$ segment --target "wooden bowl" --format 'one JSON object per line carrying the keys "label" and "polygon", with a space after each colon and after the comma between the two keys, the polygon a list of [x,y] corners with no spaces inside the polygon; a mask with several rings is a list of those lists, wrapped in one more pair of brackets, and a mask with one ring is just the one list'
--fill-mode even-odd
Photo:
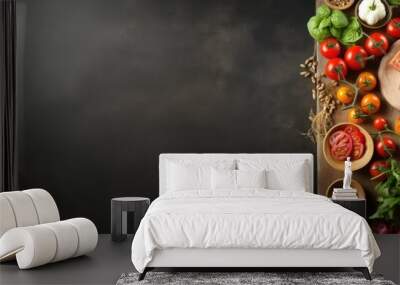
{"label": "wooden bowl", "polygon": [[350,0],[348,4],[344,6],[341,7],[337,6],[334,4],[329,0],[326,0],[324,1],[326,5],[332,9],[341,10],[345,10],[349,8],[354,4],[355,0]]}
{"label": "wooden bowl", "polygon": [[362,168],[368,164],[371,159],[373,155],[374,149],[374,145],[373,140],[370,134],[363,128],[358,125],[351,123],[342,123],[334,126],[328,131],[324,139],[323,144],[323,153],[326,160],[328,164],[332,167],[337,170],[344,171],[344,161],[340,161],[333,158],[330,151],[329,138],[332,133],[338,130],[343,128],[347,125],[351,125],[357,127],[365,137],[365,144],[366,148],[363,155],[360,159],[352,161],[352,170],[354,171]]}
{"label": "wooden bowl", "polygon": [[381,0],[385,7],[387,13],[386,14],[385,18],[384,18],[374,25],[370,25],[365,22],[360,18],[358,14],[359,6],[362,0],[359,0],[356,5],[355,10],[355,15],[361,24],[365,27],[371,29],[378,29],[383,27],[384,26],[391,20],[393,12],[391,7],[386,0]]}
{"label": "wooden bowl", "polygon": [[[343,184],[343,179],[336,179],[329,185],[326,191],[325,195],[330,198],[331,196],[332,198],[333,189],[336,188],[342,188]],[[357,195],[359,199],[365,199],[366,197],[364,189],[360,183],[356,180],[352,179],[350,186],[355,189],[357,190]]]}

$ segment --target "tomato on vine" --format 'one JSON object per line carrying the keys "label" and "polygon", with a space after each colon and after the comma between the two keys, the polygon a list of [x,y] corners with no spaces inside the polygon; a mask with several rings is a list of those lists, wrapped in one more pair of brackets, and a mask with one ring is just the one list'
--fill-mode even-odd
{"label": "tomato on vine", "polygon": [[400,135],[400,116],[399,116],[395,119],[394,126],[394,132],[398,135]]}
{"label": "tomato on vine", "polygon": [[356,86],[363,92],[367,92],[371,91],[375,89],[377,85],[377,80],[376,76],[373,73],[365,71],[359,74],[356,81]]}
{"label": "tomato on vine", "polygon": [[360,104],[362,112],[368,115],[374,114],[378,112],[381,106],[381,101],[379,97],[373,93],[369,93],[365,95],[364,95],[362,99]]}
{"label": "tomato on vine", "polygon": [[376,181],[382,181],[386,179],[386,174],[385,176],[384,171],[388,170],[390,166],[389,162],[385,160],[380,160],[382,161],[376,161],[370,164],[369,172],[370,174],[372,179]]}
{"label": "tomato on vine", "polygon": [[368,116],[362,112],[357,108],[351,108],[348,112],[348,121],[355,124],[362,124]]}
{"label": "tomato on vine", "polygon": [[326,39],[320,43],[320,52],[322,56],[328,59],[336,58],[339,57],[339,56],[341,52],[341,48],[339,42],[334,38],[329,38],[327,39]]}
{"label": "tomato on vine", "polygon": [[345,61],[339,58],[333,58],[328,61],[325,66],[325,75],[329,78],[336,81],[340,80],[344,80],[347,75],[348,70]]}
{"label": "tomato on vine", "polygon": [[373,124],[374,128],[378,131],[381,131],[387,128],[388,127],[388,123],[386,119],[382,117],[376,117],[373,122]]}
{"label": "tomato on vine", "polygon": [[354,71],[360,70],[365,68],[367,60],[368,60],[368,54],[366,50],[363,47],[355,45],[347,49],[344,56],[344,59],[347,65],[351,70],[356,70]]}
{"label": "tomato on vine", "polygon": [[397,146],[395,142],[392,138],[385,136],[383,137],[379,137],[375,145],[375,149],[376,151],[381,157],[386,158],[387,158],[393,155],[393,153],[397,150]]}
{"label": "tomato on vine", "polygon": [[400,38],[400,17],[396,17],[398,18],[394,18],[388,23],[386,31],[388,35],[389,35],[394,38]]}
{"label": "tomato on vine", "polygon": [[375,32],[368,36],[368,37],[365,41],[365,45],[364,43],[365,48],[370,55],[379,56],[383,56],[387,51],[389,47],[389,42],[387,38],[383,33]]}
{"label": "tomato on vine", "polygon": [[343,104],[348,104],[352,103],[355,95],[355,92],[353,88],[345,84],[341,84],[338,88],[336,92],[336,98]]}

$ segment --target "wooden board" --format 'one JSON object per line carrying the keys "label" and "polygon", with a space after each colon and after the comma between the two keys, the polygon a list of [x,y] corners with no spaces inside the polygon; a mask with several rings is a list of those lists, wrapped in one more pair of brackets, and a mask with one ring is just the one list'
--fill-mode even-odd
{"label": "wooden board", "polygon": [[[323,138],[319,138],[317,141],[317,185],[318,193],[324,195],[329,185],[335,180],[339,178],[343,178],[343,172],[333,169],[326,161],[323,154]],[[353,172],[353,179],[357,180],[363,187],[365,191],[367,200],[367,216],[371,215],[376,210],[376,194],[374,188],[375,182],[370,181],[369,168],[369,163],[367,166],[357,171]],[[382,97],[382,104],[383,106],[381,110],[377,115],[384,116],[391,124],[395,118],[400,115],[399,111],[391,107],[386,100]],[[340,106],[334,115],[335,124],[340,123],[347,122],[347,111],[341,111]],[[366,71],[371,71],[377,76],[380,61],[378,60],[372,62],[368,62]],[[323,74],[323,72],[326,61],[318,52],[317,56],[318,62],[318,72]],[[368,121],[361,125],[361,126],[371,133],[374,132],[371,121]],[[350,72],[349,81],[354,82],[357,74],[354,72]],[[381,95],[380,90],[380,86],[373,92],[379,96]],[[400,13],[398,8],[393,10],[395,16],[399,16]],[[324,0],[316,0],[316,6],[323,4]],[[369,30],[363,28],[365,32],[369,33],[373,31],[379,31],[377,30]],[[349,10],[344,12],[351,14],[354,12]],[[375,155],[371,161],[379,159]],[[399,138],[394,138],[399,144],[400,142]],[[317,111],[319,111],[319,105],[317,101]],[[359,44],[363,44],[362,39]]]}
{"label": "wooden board", "polygon": [[382,95],[387,101],[391,106],[397,110],[400,110],[400,71],[396,69],[389,64],[390,62],[399,51],[400,53],[400,40],[397,40],[393,45],[389,53],[385,55],[381,62],[379,69],[379,80],[381,85],[381,89]]}

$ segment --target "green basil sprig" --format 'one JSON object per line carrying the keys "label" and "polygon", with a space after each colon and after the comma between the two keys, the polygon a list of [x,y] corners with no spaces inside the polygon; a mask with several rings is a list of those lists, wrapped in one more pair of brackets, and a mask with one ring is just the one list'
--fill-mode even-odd
{"label": "green basil sprig", "polygon": [[[348,18],[342,11],[338,10],[332,10],[326,5],[320,5],[316,11],[316,15],[310,18],[307,24],[307,27],[310,34],[314,39],[320,42],[329,37],[333,37],[337,39],[341,42],[346,45],[351,45],[355,43],[362,38],[362,28],[356,17]],[[395,1],[400,1],[400,0],[392,0]]]}

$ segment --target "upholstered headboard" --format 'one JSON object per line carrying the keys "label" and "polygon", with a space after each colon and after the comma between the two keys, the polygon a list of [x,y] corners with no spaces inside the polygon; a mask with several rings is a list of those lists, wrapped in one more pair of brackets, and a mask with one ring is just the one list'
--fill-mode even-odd
{"label": "upholstered headboard", "polygon": [[160,195],[166,192],[167,178],[167,163],[166,163],[168,159],[191,160],[200,160],[204,159],[209,160],[221,160],[234,159],[232,160],[241,159],[262,159],[281,160],[305,161],[307,169],[307,185],[306,191],[314,194],[313,186],[314,182],[313,173],[313,154],[297,154],[299,153],[291,154],[288,153],[284,154],[188,154],[184,154],[160,154],[159,159],[159,195]]}

